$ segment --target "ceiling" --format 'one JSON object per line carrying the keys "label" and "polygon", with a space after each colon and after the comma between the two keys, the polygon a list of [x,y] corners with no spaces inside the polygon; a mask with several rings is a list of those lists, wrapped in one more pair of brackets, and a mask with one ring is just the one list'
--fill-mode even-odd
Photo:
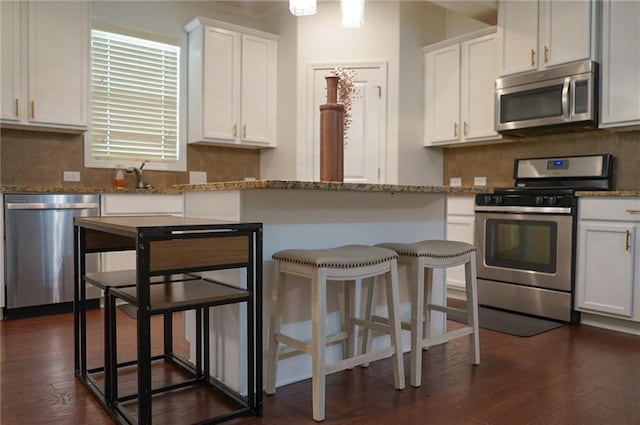
{"label": "ceiling", "polygon": [[[432,0],[431,3],[444,8],[455,13],[461,14],[491,25],[495,25],[497,21],[497,0]],[[278,1],[268,0],[233,0],[231,1],[219,1],[216,3],[229,7],[239,8],[247,12],[258,14],[264,13],[272,7]]]}

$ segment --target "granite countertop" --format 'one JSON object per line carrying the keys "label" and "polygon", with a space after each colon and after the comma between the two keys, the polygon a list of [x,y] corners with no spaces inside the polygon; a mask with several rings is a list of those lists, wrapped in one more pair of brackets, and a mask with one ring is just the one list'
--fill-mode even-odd
{"label": "granite countertop", "polygon": [[460,187],[416,185],[380,184],[358,183],[334,182],[302,181],[287,180],[256,180],[252,181],[235,181],[219,182],[200,184],[191,184],[175,185],[174,188],[184,192],[195,191],[245,190],[252,189],[286,189],[309,190],[346,191],[371,192],[379,192],[430,193],[459,194],[491,193],[493,189],[485,187]]}
{"label": "granite countertop", "polygon": [[137,194],[179,194],[183,192],[174,188],[164,189],[146,189],[124,188],[120,189],[99,187],[81,187],[51,186],[29,185],[0,185],[0,193],[65,193],[88,194],[113,193],[126,194],[124,193]]}
{"label": "granite countertop", "polygon": [[640,191],[577,191],[575,196],[584,197],[640,197]]}
{"label": "granite countertop", "polygon": [[80,187],[25,185],[0,185],[0,193],[63,193],[96,194],[104,193],[113,194],[179,194],[184,192],[199,191],[243,190],[260,189],[285,189],[343,191],[405,193],[440,193],[454,195],[473,195],[479,193],[492,193],[492,188],[486,187],[462,187],[419,185],[381,184],[309,181],[281,180],[255,180],[251,181],[236,181],[216,182],[200,184],[185,184],[175,185],[170,188],[162,189],[145,189],[125,188],[121,189],[98,187]]}

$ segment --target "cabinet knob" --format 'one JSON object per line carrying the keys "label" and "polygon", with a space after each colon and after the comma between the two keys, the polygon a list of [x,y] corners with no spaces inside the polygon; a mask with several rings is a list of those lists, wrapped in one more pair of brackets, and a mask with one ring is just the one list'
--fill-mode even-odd
{"label": "cabinet knob", "polygon": [[535,66],[536,64],[536,51],[533,49],[531,49],[531,66]]}

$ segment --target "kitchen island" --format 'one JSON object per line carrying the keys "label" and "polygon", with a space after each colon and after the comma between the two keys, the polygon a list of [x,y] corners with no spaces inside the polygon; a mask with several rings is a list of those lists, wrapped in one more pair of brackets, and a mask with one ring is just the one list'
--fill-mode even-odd
{"label": "kitchen island", "polygon": [[[485,188],[291,181],[275,180],[240,181],[174,186],[184,193],[185,216],[227,220],[263,223],[263,262],[264,323],[268,323],[270,295],[275,272],[271,255],[278,250],[292,248],[326,248],[349,244],[374,244],[382,242],[409,242],[427,239],[444,239],[446,235],[446,195],[456,193],[488,193],[491,189]],[[212,342],[212,358],[218,361],[211,365],[211,374],[233,388],[244,391],[240,384],[246,381],[241,365],[245,363],[246,342],[242,332],[243,306],[222,306],[215,308],[211,316]],[[301,302],[286,306],[283,330],[299,339],[310,339],[309,284],[290,286],[296,292]],[[296,355],[281,360],[277,385],[282,385],[311,377],[311,363],[308,355]],[[340,323],[335,293],[329,284],[328,309],[329,313],[328,332],[336,331]],[[406,284],[407,271],[402,266],[399,271],[401,283],[401,311],[408,316],[410,305]],[[444,273],[434,274],[434,294],[440,302],[445,302]],[[216,272],[214,277],[244,287],[241,275]],[[327,362],[341,358],[340,345],[334,345],[327,350]],[[432,332],[443,332],[445,321],[441,313],[432,322]],[[403,346],[407,352],[410,346],[408,332],[403,333]],[[193,330],[192,318],[187,317],[186,324],[188,333]],[[262,329],[266,337],[268,329]]]}

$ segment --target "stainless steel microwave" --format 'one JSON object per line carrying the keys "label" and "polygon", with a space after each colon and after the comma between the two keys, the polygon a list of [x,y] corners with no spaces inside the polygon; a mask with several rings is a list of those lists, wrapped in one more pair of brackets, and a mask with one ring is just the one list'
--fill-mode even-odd
{"label": "stainless steel microwave", "polygon": [[598,63],[591,61],[583,61],[546,70],[501,78],[495,81],[495,127],[498,132],[515,136],[548,133],[557,131],[596,128],[598,123]]}

